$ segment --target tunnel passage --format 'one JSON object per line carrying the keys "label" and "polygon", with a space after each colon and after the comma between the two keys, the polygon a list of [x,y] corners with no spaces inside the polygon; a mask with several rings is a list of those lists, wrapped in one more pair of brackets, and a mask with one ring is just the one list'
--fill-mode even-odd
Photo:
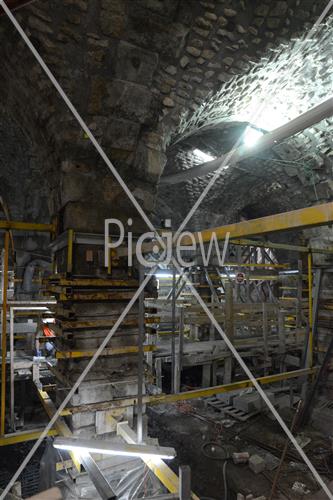
{"label": "tunnel passage", "polygon": [[[212,156],[218,156],[229,151],[237,137],[248,128],[266,132],[266,124],[253,123],[243,111],[245,98],[252,93],[261,77],[256,71],[276,53],[288,52],[291,40],[307,32],[325,5],[324,1],[239,2],[235,0],[217,2],[141,0],[64,0],[49,7],[47,1],[37,0],[16,12],[19,20],[139,202],[160,227],[162,219],[171,218],[176,226],[198,198],[209,178],[195,178],[175,188],[160,183],[161,177],[186,170]],[[53,88],[6,19],[0,17],[2,44],[1,90],[11,114],[3,120],[7,125],[2,137],[9,143],[15,134],[28,152],[15,151],[15,162],[8,158],[5,148],[1,161],[18,169],[17,157],[30,158],[20,171],[30,181],[19,190],[8,181],[8,172],[4,169],[4,184],[13,213],[40,221],[57,216],[56,236],[50,247],[55,256],[58,274],[48,281],[48,291],[58,302],[52,306],[55,317],[57,367],[53,371],[56,380],[55,403],[60,403],[102,341],[138,285],[138,275],[122,263],[112,262],[108,271],[102,264],[102,244],[93,245],[86,233],[103,233],[105,217],[134,218],[135,231],[140,232],[145,229],[131,204]],[[190,223],[190,228],[199,229],[214,225],[248,219],[331,200],[331,151],[328,121],[324,129],[316,128],[274,148],[266,154],[225,170]],[[128,321],[112,340],[85,382],[70,400],[66,423],[76,436],[104,435],[115,431],[114,419],[133,418],[133,410],[108,412],[107,405],[110,400],[135,396],[138,391],[136,360],[131,349],[136,348],[138,337],[138,312],[135,307]],[[326,89],[312,86],[303,96],[298,92],[296,112],[302,111],[302,105],[310,106],[325,94]],[[329,78],[316,66],[304,76],[313,82],[318,76],[326,84]],[[30,255],[46,247],[33,236],[27,243]],[[215,122],[206,107],[214,113],[215,98],[226,103]],[[315,237],[319,244],[331,238],[317,232],[305,235],[308,241]],[[322,50],[321,66],[327,65],[329,53]],[[11,123],[14,116],[24,132],[23,136]],[[145,374],[147,385],[151,380],[148,369]],[[290,94],[284,103],[289,108]],[[328,22],[326,36],[332,31]],[[23,200],[22,191],[30,194]]]}

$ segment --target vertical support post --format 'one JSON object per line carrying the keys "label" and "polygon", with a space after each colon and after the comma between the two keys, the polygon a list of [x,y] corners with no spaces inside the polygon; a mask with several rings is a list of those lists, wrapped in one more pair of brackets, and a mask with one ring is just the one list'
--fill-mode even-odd
{"label": "vertical support post", "polygon": [[[286,350],[286,341],[285,320],[285,314],[283,311],[279,311],[278,314],[278,325],[279,347],[279,353],[281,356],[285,354]],[[283,358],[281,358],[280,367],[280,372],[284,372],[284,363]]]}
{"label": "vertical support post", "polygon": [[249,271],[246,271],[245,276],[246,295],[246,298],[247,302],[251,302],[250,282],[250,275]]}
{"label": "vertical support post", "polygon": [[303,265],[301,258],[298,261],[298,268],[297,289],[297,293],[296,314],[296,342],[298,339],[298,333],[300,330],[302,326],[302,308],[303,286],[303,281],[302,277]]}
{"label": "vertical support post", "polygon": [[3,264],[2,269],[3,278],[2,282],[3,284],[2,295],[2,355],[1,378],[1,404],[0,427],[0,434],[2,437],[5,433],[5,424],[6,402],[6,368],[7,346],[7,301],[8,279],[8,265],[9,243],[9,232],[7,231],[5,232],[4,243]]}
{"label": "vertical support post", "polygon": [[264,365],[265,363],[264,370],[264,374],[267,375],[267,365],[269,357],[268,344],[268,323],[267,304],[263,301],[262,307],[262,311],[263,331],[263,335],[264,355]]}
{"label": "vertical support post", "polygon": [[322,275],[322,270],[320,269],[316,269],[315,274],[314,286],[313,295],[313,308],[312,306],[313,312],[312,329],[313,339],[313,343],[314,349],[317,347],[318,343],[318,338],[317,331],[318,321],[319,299],[321,283]]}
{"label": "vertical support post", "polygon": [[178,351],[176,357],[175,375],[174,388],[176,393],[180,392],[181,384],[182,359],[183,355],[184,330],[184,311],[183,307],[180,308],[179,329],[179,336]]}
{"label": "vertical support post", "polygon": [[14,308],[10,306],[10,426],[13,432],[15,432],[15,414],[14,410],[15,406],[15,394],[14,363]]}
{"label": "vertical support post", "polygon": [[[141,443],[143,439],[143,382],[144,360],[144,352],[143,345],[145,333],[144,308],[144,295],[145,291],[143,289],[139,297],[139,324],[138,347],[138,392],[137,415],[137,439],[138,443]],[[139,274],[139,280],[140,286],[144,279],[144,269],[142,265],[140,265]]]}
{"label": "vertical support post", "polygon": [[[232,283],[227,282],[225,286],[225,298],[226,302],[225,308],[226,306],[225,315],[225,324],[226,334],[231,341],[233,340],[234,336],[233,306],[233,290]],[[231,382],[232,374],[233,359],[231,354],[225,359],[224,366],[224,376],[223,383],[227,384]]]}
{"label": "vertical support post", "polygon": [[175,371],[176,366],[175,359],[175,343],[176,321],[176,270],[174,266],[173,268],[172,291],[172,325],[171,348],[171,392],[174,393],[175,391]]}
{"label": "vertical support post", "polygon": [[71,274],[73,270],[73,252],[74,234],[74,230],[72,229],[68,229],[68,235],[67,233],[68,238],[67,245],[67,267],[66,269],[68,274]]}
{"label": "vertical support post", "polygon": [[187,465],[183,465],[179,467],[179,500],[191,500],[191,470],[189,466]]}
{"label": "vertical support post", "polygon": [[307,367],[312,367],[313,363],[313,303],[312,288],[313,284],[312,275],[312,254],[309,250],[308,255],[308,292],[309,314],[308,320],[309,326],[309,334],[307,354]]}

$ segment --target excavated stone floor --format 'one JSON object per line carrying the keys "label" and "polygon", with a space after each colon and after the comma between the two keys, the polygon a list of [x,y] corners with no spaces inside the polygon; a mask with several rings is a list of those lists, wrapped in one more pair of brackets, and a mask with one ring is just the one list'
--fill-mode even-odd
{"label": "excavated stone floor", "polygon": [[[201,402],[191,404],[160,406],[149,411],[150,434],[159,437],[160,445],[173,446],[177,449],[177,457],[170,466],[176,471],[179,464],[189,464],[192,472],[192,490],[202,498],[207,497],[219,499],[224,497],[223,465],[226,459],[220,458],[221,454],[247,451],[251,454],[265,455],[266,471],[255,475],[247,465],[235,465],[231,458],[227,458],[226,474],[229,498],[236,498],[237,492],[246,495],[253,494],[254,498],[264,495],[268,499],[272,483],[285,441],[284,435],[277,424],[267,416],[262,414],[245,422],[236,422],[230,429],[223,426],[221,417],[211,410],[207,410]],[[295,482],[303,483],[310,492],[306,497],[310,499],[318,490],[305,465],[299,461],[297,452],[289,448],[278,484],[279,490],[274,498],[283,500],[287,499],[298,500],[303,497],[291,489]],[[333,462],[326,458],[330,456],[330,444],[325,436],[310,427],[301,430],[311,441],[304,449],[321,473],[329,480],[333,480]],[[293,414],[288,407],[282,414],[289,426]],[[212,442],[216,452],[211,452],[210,447],[205,444]]]}

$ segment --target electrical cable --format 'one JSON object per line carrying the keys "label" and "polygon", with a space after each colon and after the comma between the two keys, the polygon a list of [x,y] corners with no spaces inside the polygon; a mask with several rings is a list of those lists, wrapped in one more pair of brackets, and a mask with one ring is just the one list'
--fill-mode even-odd
{"label": "electrical cable", "polygon": [[228,500],[228,496],[227,479],[226,471],[227,465],[227,460],[226,460],[223,465],[223,473],[224,491],[224,500]]}

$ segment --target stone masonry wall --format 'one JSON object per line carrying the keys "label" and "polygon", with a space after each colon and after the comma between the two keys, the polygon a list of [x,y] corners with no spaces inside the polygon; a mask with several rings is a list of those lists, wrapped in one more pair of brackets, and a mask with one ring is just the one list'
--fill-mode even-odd
{"label": "stone masonry wall", "polygon": [[[251,60],[257,60],[268,48],[303,31],[317,17],[325,2],[303,0],[275,1],[217,0],[213,1],[179,0],[66,0],[62,2],[38,0],[15,14],[45,60],[145,209],[151,213],[154,209],[157,183],[165,164],[165,147],[184,109],[194,109],[208,93],[217,90],[221,84],[235,74],[247,71]],[[100,220],[114,212],[133,212],[129,203],[85,136],[6,18],[1,17],[0,28],[3,41],[1,47],[2,57],[1,80],[2,100],[13,118],[24,125],[31,137],[34,148],[40,152],[40,169],[49,186],[48,206],[51,215],[62,209],[64,227],[74,225],[80,229],[101,230]],[[90,217],[86,224],[79,226],[88,205]]]}

